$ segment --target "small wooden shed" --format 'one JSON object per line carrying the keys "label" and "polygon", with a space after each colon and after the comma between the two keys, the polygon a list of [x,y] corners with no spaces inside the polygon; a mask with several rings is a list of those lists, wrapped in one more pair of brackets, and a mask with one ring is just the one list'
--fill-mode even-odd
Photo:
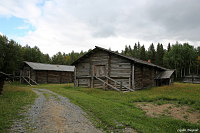
{"label": "small wooden shed", "polygon": [[119,91],[129,91],[136,90],[153,86],[156,86],[156,76],[165,71],[168,71],[168,69],[162,67],[151,63],[134,58],[122,55],[118,53],[99,47],[96,46],[96,48],[87,53],[71,64],[76,66],[75,73],[75,84],[76,86],[96,88],[113,89]]}
{"label": "small wooden shed", "polygon": [[167,70],[165,71],[164,71],[157,75],[155,79],[156,85],[156,86],[169,85],[174,82],[174,74],[173,76],[174,70]]}
{"label": "small wooden shed", "polygon": [[22,69],[20,73],[20,80],[27,83],[31,84],[44,83],[68,83],[73,82],[74,78],[74,66],[60,65],[47,64],[41,63],[30,62],[24,61]]}

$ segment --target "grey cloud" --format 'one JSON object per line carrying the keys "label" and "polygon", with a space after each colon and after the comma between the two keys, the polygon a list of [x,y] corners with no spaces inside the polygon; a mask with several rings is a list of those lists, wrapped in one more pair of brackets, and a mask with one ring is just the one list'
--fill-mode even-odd
{"label": "grey cloud", "polygon": [[68,6],[66,11],[71,13],[81,21],[85,23],[89,26],[93,28],[93,37],[103,37],[116,36],[133,37],[145,40],[149,40],[175,39],[179,40],[188,39],[194,41],[200,41],[200,5],[198,0],[167,0],[163,1],[153,0],[145,0],[141,1],[131,0],[95,0],[80,1],[82,0],[77,0],[72,2],[67,1],[65,5],[69,5]]}

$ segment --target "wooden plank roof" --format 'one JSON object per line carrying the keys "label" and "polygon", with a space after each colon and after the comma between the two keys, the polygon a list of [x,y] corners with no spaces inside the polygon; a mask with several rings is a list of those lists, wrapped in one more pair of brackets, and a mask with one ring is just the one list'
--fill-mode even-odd
{"label": "wooden plank roof", "polygon": [[161,72],[159,75],[157,75],[155,79],[169,79],[174,72],[174,70],[169,70]]}
{"label": "wooden plank roof", "polygon": [[24,63],[31,67],[33,70],[41,70],[56,71],[63,71],[74,72],[74,70],[75,66],[61,65],[48,64],[40,63],[30,62],[24,61]]}
{"label": "wooden plank roof", "polygon": [[152,63],[151,63],[141,60],[131,57],[127,56],[114,52],[110,50],[107,50],[107,49],[96,46],[95,47],[95,48],[82,56],[74,62],[71,64],[73,65],[77,64],[79,62],[83,59],[86,58],[93,53],[95,53],[96,50],[101,50],[106,52],[112,54],[116,55],[129,60],[134,62],[135,63],[141,64],[149,66],[158,68],[164,70],[169,70],[165,68],[154,64]]}

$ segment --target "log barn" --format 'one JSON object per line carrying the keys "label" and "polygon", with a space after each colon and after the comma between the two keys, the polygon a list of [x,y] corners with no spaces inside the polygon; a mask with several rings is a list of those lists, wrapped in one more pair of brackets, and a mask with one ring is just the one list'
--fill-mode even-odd
{"label": "log barn", "polygon": [[24,61],[22,69],[20,73],[20,80],[21,82],[25,82],[30,84],[45,83],[66,83],[73,82],[74,78],[74,66],[60,65],[47,64],[31,62]]}
{"label": "log barn", "polygon": [[168,74],[167,77],[168,80],[164,80],[168,83],[165,84],[170,84],[174,80],[170,80],[172,74],[173,74],[173,71],[157,65],[144,61],[134,58],[122,55],[116,52],[115,52],[99,47],[96,46],[94,49],[84,55],[74,62],[71,64],[76,67],[75,70],[75,86],[95,88],[112,89],[119,91],[131,91],[150,87],[158,85],[160,85],[163,83],[159,83],[163,77],[162,74],[164,72]]}

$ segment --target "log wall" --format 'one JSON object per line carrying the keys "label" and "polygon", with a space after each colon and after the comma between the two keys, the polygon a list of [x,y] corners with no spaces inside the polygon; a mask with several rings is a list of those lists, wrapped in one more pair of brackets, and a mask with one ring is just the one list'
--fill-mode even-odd
{"label": "log wall", "polygon": [[23,67],[22,72],[22,76],[26,77],[29,76],[29,72],[31,75],[30,74],[31,79],[32,79],[38,83],[68,83],[73,82],[74,78],[74,74],[73,72],[59,71],[47,71],[41,70],[43,71],[35,70],[31,69],[30,67],[26,65],[26,66]]}
{"label": "log wall", "polygon": [[156,85],[155,83],[155,79],[156,75],[157,75],[162,71],[158,69],[153,67],[147,66],[145,66],[141,64],[135,64],[135,73],[134,77],[135,81],[135,89],[139,89],[151,87]]}
{"label": "log wall", "polygon": [[[77,86],[86,87],[103,88],[103,84],[99,80],[95,79],[92,78],[95,72],[95,67],[101,66],[105,66],[105,75],[110,77],[118,81],[123,83],[123,85],[130,86],[131,70],[131,64],[129,60],[121,58],[118,56],[109,54],[109,53],[102,51],[97,51],[91,55],[90,56],[90,57],[84,59],[76,65],[76,77],[77,81],[76,82]],[[109,82],[110,84],[114,84],[115,83]]]}
{"label": "log wall", "polygon": [[[81,60],[77,65],[76,63],[76,85],[82,87],[103,88],[103,83],[96,79],[92,78],[95,72],[95,67],[99,65],[104,66],[105,66],[105,75],[119,82],[120,82],[124,83],[122,84],[133,89],[139,89],[151,87],[156,85],[155,82],[154,78],[162,71],[158,69],[153,67],[133,62],[129,60],[116,55],[103,51],[99,50],[97,51],[96,51],[86,58]],[[114,82],[113,82],[109,80],[108,82],[113,85],[115,85]],[[107,89],[109,89],[108,86]]]}

